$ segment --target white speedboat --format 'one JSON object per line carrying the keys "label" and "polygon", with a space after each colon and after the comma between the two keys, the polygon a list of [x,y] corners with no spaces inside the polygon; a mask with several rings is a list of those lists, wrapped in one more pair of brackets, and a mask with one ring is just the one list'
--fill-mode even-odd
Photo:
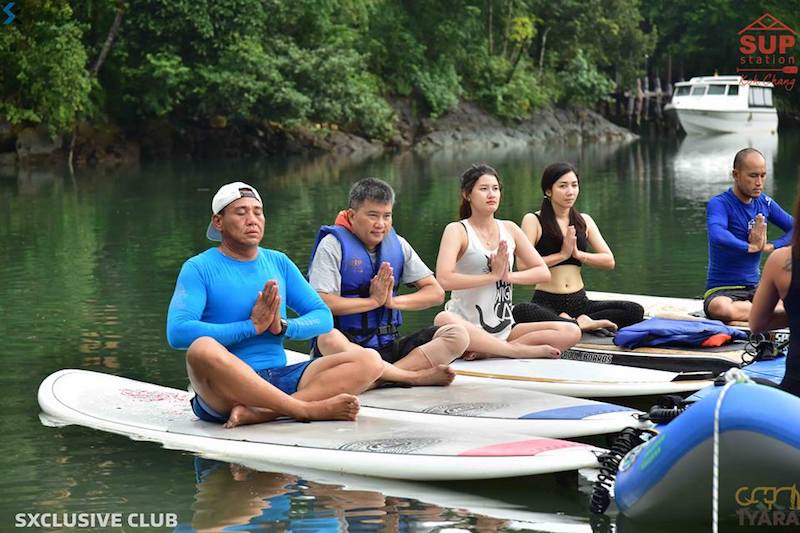
{"label": "white speedboat", "polygon": [[778,124],[777,113],[772,100],[772,83],[759,81],[745,80],[740,76],[704,76],[693,78],[689,81],[676,83],[671,102],[665,106],[665,112],[675,112],[682,127],[689,134],[701,134],[759,132],[776,133]]}

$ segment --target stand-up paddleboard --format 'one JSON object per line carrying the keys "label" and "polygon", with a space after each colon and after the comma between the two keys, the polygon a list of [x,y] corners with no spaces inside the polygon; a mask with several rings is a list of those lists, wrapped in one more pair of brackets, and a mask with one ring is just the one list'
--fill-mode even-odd
{"label": "stand-up paddleboard", "polygon": [[[743,372],[752,378],[758,378],[768,380],[778,385],[783,379],[785,373],[786,361],[786,356],[781,356],[774,359],[757,361],[742,368]],[[713,384],[696,392],[687,398],[687,401],[697,401],[713,393],[719,388]]]}
{"label": "stand-up paddleboard", "polygon": [[506,359],[495,358],[472,361],[457,360],[451,364],[458,376],[458,380],[488,383],[579,397],[616,397],[663,394],[696,391],[710,384],[713,374],[708,372],[685,372],[679,373],[623,366],[557,359]]}
{"label": "stand-up paddleboard", "polygon": [[465,381],[460,375],[449,387],[384,388],[369,391],[359,396],[361,404],[370,413],[374,411],[381,416],[410,423],[417,422],[433,423],[443,427],[450,427],[479,432],[511,431],[545,437],[564,438],[618,432],[627,427],[640,425],[639,412],[619,405],[529,390],[500,387],[495,384]]}
{"label": "stand-up paddleboard", "polygon": [[[592,300],[624,300],[639,303],[644,309],[646,317],[656,317],[686,320],[707,319],[703,309],[703,299],[697,299],[653,296],[648,295],[615,293],[611,292],[587,291],[588,298]],[[776,330],[776,339],[780,341],[788,338],[789,329]],[[744,322],[729,322],[729,326],[748,329],[748,324]]]}
{"label": "stand-up paddleboard", "polygon": [[[359,398],[365,414],[371,413],[374,408],[379,416],[410,423],[422,422],[474,431],[510,431],[543,437],[566,438],[616,432],[628,427],[641,425],[638,419],[640,412],[619,405],[530,390],[508,389],[489,382],[470,382],[458,376],[451,385],[444,387],[439,386],[404,388],[398,387],[381,388],[364,392]],[[291,364],[307,360],[308,356],[299,352],[287,350],[287,362]]]}
{"label": "stand-up paddleboard", "polygon": [[596,465],[596,456],[601,450],[587,445],[514,433],[465,431],[428,424],[409,424],[372,415],[361,415],[356,422],[319,422],[307,423],[285,420],[231,429],[198,420],[190,410],[188,392],[101,373],[68,369],[51,374],[40,385],[38,399],[44,414],[41,421],[51,426],[75,424],[127,436],[133,439],[159,442],[168,448],[185,450],[232,461],[268,460],[275,464],[390,478],[428,480],[482,479],[528,475],[571,470]]}
{"label": "stand-up paddleboard", "polygon": [[629,366],[674,372],[710,372],[716,375],[732,367],[741,365],[750,357],[745,354],[745,342],[738,342],[715,348],[685,347],[642,347],[631,349],[614,345],[610,337],[599,337],[585,333],[580,343],[562,353],[561,359],[607,364]]}

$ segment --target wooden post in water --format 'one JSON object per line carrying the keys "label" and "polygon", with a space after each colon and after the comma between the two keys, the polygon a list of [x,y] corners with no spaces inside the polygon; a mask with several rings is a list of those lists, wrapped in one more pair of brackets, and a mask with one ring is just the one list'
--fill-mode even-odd
{"label": "wooden post in water", "polygon": [[628,128],[631,129],[633,124],[633,118],[635,103],[635,90],[631,89],[628,94],[628,107],[627,111],[628,119]]}
{"label": "wooden post in water", "polygon": [[650,98],[649,83],[649,77],[645,76],[643,80],[644,105],[644,121],[647,122],[649,117]]}
{"label": "wooden post in water", "polygon": [[636,96],[636,124],[638,128],[641,122],[641,117],[643,104],[643,100],[642,81],[641,79],[637,79]]}
{"label": "wooden post in water", "polygon": [[656,105],[656,114],[659,121],[661,121],[662,117],[662,93],[660,77],[656,77],[655,80]]}

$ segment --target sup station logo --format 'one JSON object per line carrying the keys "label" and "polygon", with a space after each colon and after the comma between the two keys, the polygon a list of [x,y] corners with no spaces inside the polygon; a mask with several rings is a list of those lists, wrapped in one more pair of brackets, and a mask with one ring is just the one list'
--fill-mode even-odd
{"label": "sup station logo", "polygon": [[773,83],[775,87],[782,87],[788,91],[793,90],[797,80],[798,68],[795,50],[798,40],[798,33],[771,14],[766,13],[738,32],[739,36],[739,66],[736,71],[743,76],[743,83],[754,81],[763,81]]}

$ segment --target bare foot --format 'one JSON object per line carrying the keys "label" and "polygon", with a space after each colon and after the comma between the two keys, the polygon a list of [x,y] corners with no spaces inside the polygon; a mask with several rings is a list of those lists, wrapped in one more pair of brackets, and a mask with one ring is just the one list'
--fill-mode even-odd
{"label": "bare foot", "polygon": [[417,386],[425,386],[438,385],[442,386],[449,385],[455,377],[455,372],[447,365],[438,365],[432,368],[416,371],[411,379],[409,384]]}
{"label": "bare foot", "polygon": [[548,358],[555,359],[560,357],[561,351],[553,346],[544,344],[546,345],[522,345],[521,347],[526,357],[533,358]]}
{"label": "bare foot", "polygon": [[239,426],[261,423],[273,420],[279,416],[277,413],[267,409],[254,408],[243,405],[237,405],[232,409],[228,420],[224,425],[225,428],[230,429]]}
{"label": "bare foot", "polygon": [[[296,413],[289,415],[299,420],[355,420],[359,410],[359,403],[357,397],[343,393],[324,400],[303,402]],[[231,410],[229,418],[224,427],[229,429],[240,426],[267,422],[282,416],[269,409],[238,405]]]}
{"label": "bare foot", "polygon": [[610,331],[617,331],[618,327],[615,323],[605,319],[595,320],[586,315],[582,315],[577,318],[578,325],[582,331],[593,331],[599,329],[604,328]]}
{"label": "bare foot", "polygon": [[477,352],[465,352],[461,357],[462,360],[469,361],[483,359],[491,357],[490,355]]}
{"label": "bare foot", "polygon": [[302,409],[304,413],[299,413],[294,417],[300,420],[340,420],[355,421],[360,408],[358,398],[345,392],[324,400],[306,402]]}

